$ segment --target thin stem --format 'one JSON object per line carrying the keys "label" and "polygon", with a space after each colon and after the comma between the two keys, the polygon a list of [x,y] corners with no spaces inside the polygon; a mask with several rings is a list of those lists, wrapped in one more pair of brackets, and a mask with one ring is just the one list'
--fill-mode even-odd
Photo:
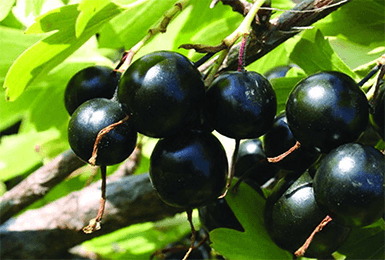
{"label": "thin stem", "polygon": [[224,192],[218,199],[224,198],[227,194],[232,182],[235,172],[235,166],[238,154],[240,143],[240,139],[235,139],[235,148],[232,157],[231,166],[228,174],[228,178],[225,190]]}
{"label": "thin stem", "polygon": [[383,55],[379,60],[378,62],[379,72],[377,76],[376,80],[374,84],[369,90],[366,94],[366,96],[368,100],[371,107],[374,107],[377,101],[378,92],[381,84],[385,75],[385,55]]}
{"label": "thin stem", "polygon": [[[124,72],[128,67],[131,63],[134,56],[144,46],[146,42],[154,36],[159,33],[165,33],[168,26],[171,20],[177,16],[177,14],[181,12],[188,4],[190,0],[181,0],[175,4],[171,9],[166,12],[163,18],[157,26],[150,29],[147,35],[129,50],[124,52],[122,57],[120,61],[115,68],[115,72],[116,71]],[[124,68],[122,68],[123,66],[124,64]]]}
{"label": "thin stem", "polygon": [[208,53],[205,55],[200,59],[196,62],[194,64],[195,67],[197,68],[204,64],[207,61],[216,53]]}
{"label": "thin stem", "polygon": [[194,248],[195,240],[196,236],[195,232],[196,232],[193,224],[192,217],[192,211],[191,209],[186,211],[188,220],[191,228],[191,241],[190,246],[188,250],[182,260],[186,260],[187,259]]}
{"label": "thin stem", "polygon": [[328,223],[332,221],[332,219],[328,214],[315,229],[308,238],[302,246],[294,253],[296,257],[299,257],[304,255],[306,251],[313,239],[316,234],[317,233],[321,231]]}
{"label": "thin stem", "polygon": [[213,81],[218,70],[222,64],[227,55],[229,51],[229,49],[224,49],[226,50],[223,50],[215,61],[215,62],[211,68],[210,71],[205,80],[205,84],[206,86],[210,86]]}
{"label": "thin stem", "polygon": [[126,122],[129,118],[128,114],[126,117],[121,120],[106,127],[99,131],[95,141],[91,158],[88,161],[90,164],[94,166],[96,163],[97,155],[99,147],[99,145],[103,137],[107,134],[117,126]]}
{"label": "thin stem", "polygon": [[242,22],[239,26],[233,33],[226,37],[223,41],[226,45],[227,46],[232,46],[240,37],[244,35],[248,35],[250,33],[250,29],[252,21],[254,20],[257,13],[260,7],[264,4],[265,0],[257,0],[253,5],[248,13]]}
{"label": "thin stem", "polygon": [[247,35],[244,35],[242,39],[241,45],[239,53],[239,57],[238,70],[239,72],[244,71],[245,65],[246,46],[247,40]]}
{"label": "thin stem", "polygon": [[297,141],[293,147],[292,147],[287,151],[282,154],[275,157],[271,157],[267,158],[268,162],[272,163],[276,163],[282,160],[290,154],[296,150],[300,148],[301,144]]}
{"label": "thin stem", "polygon": [[89,225],[83,228],[83,232],[87,234],[93,233],[95,231],[101,229],[100,224],[104,213],[106,200],[106,170],[107,166],[103,165],[101,167],[100,165],[101,173],[101,182],[102,180],[101,187],[101,200],[98,212],[96,217],[90,221]]}
{"label": "thin stem", "polygon": [[263,4],[265,0],[257,0],[252,7],[242,22],[235,31],[225,38],[222,42],[228,49],[223,50],[210,71],[210,72],[205,81],[206,86],[209,86],[213,81],[216,74],[223,62],[225,58],[229,52],[229,50],[239,38],[243,36],[245,37],[250,34],[250,30],[252,21],[254,20],[257,13],[259,9]]}
{"label": "thin stem", "polygon": [[377,64],[376,67],[373,68],[368,74],[368,75],[363,78],[358,84],[361,88],[372,76],[374,76],[376,74],[381,67],[381,64]]}

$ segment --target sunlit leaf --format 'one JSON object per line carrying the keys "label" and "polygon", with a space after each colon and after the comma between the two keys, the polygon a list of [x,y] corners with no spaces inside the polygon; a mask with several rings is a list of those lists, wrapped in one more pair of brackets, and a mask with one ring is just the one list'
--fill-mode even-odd
{"label": "sunlit leaf", "polygon": [[305,77],[286,77],[282,78],[279,78],[273,79],[270,81],[275,91],[277,99],[277,113],[281,112],[281,111],[285,110],[287,98],[289,94],[293,88],[300,80],[304,78]]}
{"label": "sunlit leaf", "polygon": [[[98,238],[83,243],[84,247],[110,259],[149,259],[152,253],[159,249],[163,248],[168,244],[176,241],[182,238],[191,231],[185,213],[179,214],[172,218],[167,218],[161,221],[153,223],[148,222],[146,223],[133,225],[119,230]],[[197,228],[197,215],[194,211],[193,220]]]}
{"label": "sunlit leaf", "polygon": [[7,72],[14,61],[20,54],[43,37],[40,35],[24,35],[23,31],[11,28],[0,26],[0,50],[2,50],[0,57],[0,86],[2,86]]}
{"label": "sunlit leaf", "polygon": [[19,97],[24,90],[35,80],[44,77],[51,70],[63,61],[75,51],[79,48],[93,35],[99,30],[102,25],[121,12],[120,8],[114,4],[108,4],[89,21],[86,28],[79,38],[75,37],[75,27],[76,19],[79,13],[77,9],[77,5],[71,5],[62,7],[54,10],[38,18],[37,22],[26,32],[35,33],[49,32],[54,30],[57,31],[44,39],[40,41],[25,51],[13,64],[7,74],[4,85],[7,90],[7,98],[12,101]]}
{"label": "sunlit leaf", "polygon": [[77,19],[76,24],[75,33],[76,31],[76,37],[79,37],[83,32],[86,27],[88,22],[101,10],[107,5],[111,2],[108,0],[84,0],[79,4],[78,9],[80,13]]}
{"label": "sunlit leaf", "polygon": [[55,129],[50,129],[43,132],[33,132],[33,131],[23,134],[2,137],[2,141],[0,145],[0,180],[3,181],[9,180],[41,164],[43,159],[36,151],[37,147],[45,142],[58,137],[60,133]]}
{"label": "sunlit leaf", "polygon": [[328,41],[319,30],[310,30],[305,33],[301,39],[296,45],[294,49],[290,55],[290,60],[294,63],[300,67],[308,74],[312,74],[317,72],[322,71],[334,70],[342,72],[350,76],[355,79],[357,79],[357,75],[344,63],[334,51],[331,47]]}
{"label": "sunlit leaf", "polygon": [[99,32],[100,36],[99,39],[101,47],[116,48],[120,48],[124,46],[127,50],[133,46],[145,36],[150,28],[155,25],[155,23],[161,19],[167,10],[169,10],[178,1],[174,0],[165,0],[161,1],[155,0],[149,0],[147,1],[138,1],[127,7],[125,11],[113,19]]}
{"label": "sunlit leaf", "polygon": [[9,0],[5,1],[1,1],[0,4],[0,21],[2,21],[8,14],[11,10],[11,9],[15,2],[15,0]]}

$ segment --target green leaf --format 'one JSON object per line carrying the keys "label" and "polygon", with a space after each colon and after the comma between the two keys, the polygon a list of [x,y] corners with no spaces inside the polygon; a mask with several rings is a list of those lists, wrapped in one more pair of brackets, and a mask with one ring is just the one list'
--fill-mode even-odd
{"label": "green leaf", "polygon": [[222,228],[215,229],[209,233],[213,248],[228,259],[292,259],[292,255],[288,252],[281,249],[272,241],[265,228],[263,214],[265,201],[259,194],[246,184],[242,183],[237,193],[229,192],[226,197],[227,202],[242,225],[245,231],[241,232],[232,229]]}
{"label": "green leaf", "polygon": [[299,76],[301,77],[288,77],[272,79],[270,82],[272,85],[275,91],[277,99],[277,114],[284,110],[285,111],[287,98],[292,89],[300,80],[304,78],[304,76]]}
{"label": "green leaf", "polygon": [[25,51],[13,64],[7,74],[4,85],[7,90],[7,99],[12,101],[19,97],[26,88],[35,80],[42,79],[51,70],[62,62],[79,48],[107,22],[122,11],[121,8],[111,3],[95,14],[93,18],[88,23],[83,33],[77,38],[75,35],[75,25],[79,12],[76,5],[65,6],[54,10],[38,18],[35,24],[30,27],[27,31],[29,33],[36,33],[49,32],[54,30],[57,31],[44,39],[40,41]]}
{"label": "green leaf", "polygon": [[290,40],[284,43],[283,43],[273,50],[258,60],[247,66],[247,69],[250,70],[255,71],[261,74],[265,73],[269,70],[278,66],[287,65],[290,63],[289,58],[289,53],[287,50],[290,46],[295,44],[296,43]]}
{"label": "green leaf", "polygon": [[46,131],[42,132],[31,131],[27,133],[2,137],[2,141],[0,147],[0,180],[5,181],[9,180],[24,173],[29,170],[41,164],[43,159],[35,150],[38,146],[46,142],[59,136],[59,132],[53,128]]}
{"label": "green leaf", "polygon": [[36,16],[40,14],[44,3],[47,0],[32,0],[32,12],[34,16]]}
{"label": "green leaf", "polygon": [[0,21],[2,21],[8,15],[12,8],[15,2],[15,0],[8,0],[6,1],[2,1],[0,4]]}
{"label": "green leaf", "polygon": [[22,52],[42,38],[42,35],[24,35],[23,31],[11,28],[0,26],[0,50],[2,50],[0,57],[0,85],[3,85],[7,71],[8,71],[14,61]]}
{"label": "green leaf", "polygon": [[99,39],[100,47],[117,48],[125,47],[128,50],[143,38],[151,27],[162,18],[166,11],[173,7],[177,0],[165,0],[161,1],[155,0],[149,0],[147,1],[137,1],[127,7],[125,11],[113,19],[99,32],[100,36]]}
{"label": "green leaf", "polygon": [[385,238],[384,234],[385,224],[383,219],[381,219],[373,224],[369,226],[357,229],[353,229],[348,239],[345,243],[338,251],[338,253],[345,255],[347,259],[385,259]]}
{"label": "green leaf", "polygon": [[325,19],[319,21],[314,25],[322,30],[323,34],[329,36],[336,36],[344,38],[353,43],[354,43],[366,46],[376,42],[383,46],[385,41],[384,35],[385,19],[385,9],[383,0],[354,0],[356,1],[351,1],[331,14]]}
{"label": "green leaf", "polygon": [[23,29],[24,27],[24,26],[15,16],[13,12],[9,12],[7,16],[1,21],[0,22],[0,26],[8,27],[18,29]]}
{"label": "green leaf", "polygon": [[78,9],[80,12],[76,22],[76,26],[75,30],[77,39],[80,35],[81,35],[86,27],[87,23],[94,17],[96,13],[103,9],[104,7],[110,3],[110,1],[108,0],[84,0],[79,4]]}
{"label": "green leaf", "polygon": [[305,32],[294,48],[290,55],[290,60],[294,63],[300,67],[308,74],[313,74],[321,71],[334,70],[342,72],[350,76],[354,79],[358,79],[354,72],[344,63],[334,51],[331,47],[327,39],[326,40],[320,30],[310,30]]}
{"label": "green leaf", "polygon": [[[133,260],[150,259],[151,254],[160,249],[164,248],[168,244],[180,240],[190,232],[190,227],[185,213],[181,213],[172,218],[167,218],[161,221],[154,223],[150,222],[132,225],[126,228],[121,229],[100,237],[93,239],[82,244],[86,249],[98,253],[102,258],[115,259],[128,259]],[[194,211],[193,216],[193,220],[195,227],[198,220],[197,211]]]}

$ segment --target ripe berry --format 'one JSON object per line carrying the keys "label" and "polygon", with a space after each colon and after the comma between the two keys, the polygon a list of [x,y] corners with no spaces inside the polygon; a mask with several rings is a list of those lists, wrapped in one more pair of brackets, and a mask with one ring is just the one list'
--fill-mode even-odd
{"label": "ripe berry", "polygon": [[280,78],[285,77],[285,76],[289,70],[294,66],[291,65],[287,65],[285,66],[281,66],[275,67],[266,72],[264,75],[266,78],[266,79],[270,81],[271,80],[276,78]]}
{"label": "ripe berry", "polygon": [[76,108],[86,101],[95,98],[106,98],[111,99],[118,85],[120,77],[120,73],[114,72],[111,68],[103,66],[92,66],[81,70],[74,75],[70,80],[67,85],[65,91],[65,106],[69,114],[72,115]]}
{"label": "ripe berry", "polygon": [[[264,136],[264,149],[267,157],[275,157],[280,155],[287,151],[294,146],[297,140],[294,137],[290,129],[287,124],[287,119],[284,112],[276,116],[273,126],[270,129]],[[319,156],[319,153],[313,148],[300,147],[292,152],[280,161],[275,164],[279,167],[288,170],[304,170],[311,166],[315,162]]]}
{"label": "ripe berry", "polygon": [[244,230],[242,226],[239,222],[231,209],[224,198],[216,200],[213,202],[199,208],[199,215],[200,221],[203,227],[209,232],[217,228],[228,228],[237,230],[243,232]]}
{"label": "ripe berry", "polygon": [[194,131],[189,131],[159,140],[153,150],[150,160],[150,177],[153,185],[162,200],[169,205],[189,209],[202,206],[215,200],[220,196],[226,184],[226,179],[228,168],[228,163],[225,151],[219,140],[211,133]]}
{"label": "ripe berry", "polygon": [[126,106],[129,112],[133,114],[135,123],[139,132],[145,135],[158,138],[169,136],[177,133],[187,125],[194,121],[198,121],[200,116],[199,112],[205,93],[205,88],[203,80],[200,73],[186,57],[178,53],[167,51],[158,51],[146,55],[135,61],[126,71],[123,75],[118,90],[118,97],[119,101]]}
{"label": "ripe berry", "polygon": [[[275,188],[272,194],[267,200],[265,208],[265,225],[270,236],[277,245],[286,250],[293,252],[300,248],[313,231],[327,215],[318,207],[314,197],[313,182],[311,176],[304,172],[288,189],[285,181]],[[350,233],[351,229],[331,221],[321,231],[316,234],[305,253],[306,257],[322,258],[327,257],[339,248],[347,239]]]}
{"label": "ripe berry", "polygon": [[246,139],[257,138],[265,133],[269,129],[273,122],[277,107],[276,96],[274,91],[271,85],[267,79],[258,73],[249,71],[243,72],[233,71],[224,73],[216,78],[211,85],[206,95],[206,103],[205,107],[214,128],[220,133],[228,137],[236,139]]}
{"label": "ripe berry", "polygon": [[361,90],[353,79],[343,73],[333,71],[329,72],[321,72],[310,76],[298,83],[289,95],[286,105],[286,113],[288,124],[295,138],[304,146],[314,146],[322,152],[326,153],[342,144],[355,141],[366,128],[368,120],[368,103],[365,95]]}
{"label": "ripe berry", "polygon": [[[87,101],[76,109],[70,120],[68,128],[68,137],[71,148],[79,158],[87,162],[91,157],[95,141],[99,131],[108,126],[121,120],[127,116],[122,109],[120,104],[104,98],[98,98]],[[96,160],[96,165],[111,165],[119,163],[126,159],[130,155],[134,149],[136,144],[137,134],[132,123],[131,119],[122,124],[118,125],[104,136],[99,144]]]}
{"label": "ripe berry", "polygon": [[274,177],[278,171],[278,168],[274,164],[270,163],[266,160],[266,156],[262,146],[262,142],[258,138],[254,139],[249,139],[244,141],[240,144],[236,162],[234,176],[236,177],[240,177],[245,174],[247,174],[246,178],[251,179],[259,185],[257,186],[261,186],[265,183],[270,179]]}
{"label": "ripe berry", "polygon": [[349,143],[340,146],[332,151],[322,160],[314,178],[314,190],[316,200],[320,207],[336,221],[344,225],[356,227],[368,225],[382,217],[384,210],[384,184],[385,162],[384,156],[381,152],[374,148],[356,143]]}

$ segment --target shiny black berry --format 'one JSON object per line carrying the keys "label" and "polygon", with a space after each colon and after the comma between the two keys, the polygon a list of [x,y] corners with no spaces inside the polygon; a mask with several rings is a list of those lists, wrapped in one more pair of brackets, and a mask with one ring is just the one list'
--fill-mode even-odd
{"label": "shiny black berry", "polygon": [[[304,173],[288,188],[283,184],[274,189],[272,194],[267,200],[265,208],[265,224],[268,232],[274,242],[280,247],[293,253],[303,245],[306,240],[314,230],[327,215],[318,207],[314,197],[313,181],[309,174]],[[352,229],[338,224],[334,221],[330,221],[322,230],[316,234],[305,253],[306,257],[322,258],[327,257],[339,248],[347,239]]]}
{"label": "shiny black berry", "polygon": [[219,140],[211,133],[194,131],[187,131],[176,135],[159,140],[155,146],[151,155],[150,162],[150,177],[153,185],[162,200],[168,204],[177,207],[189,209],[202,206],[215,200],[220,196],[226,184],[226,179],[228,168],[228,163],[225,151]]}
{"label": "shiny black berry", "polygon": [[381,218],[384,212],[384,189],[385,159],[383,154],[375,148],[355,143],[349,143],[340,146],[332,151],[322,160],[314,178],[314,189],[316,201],[324,211],[332,217],[335,221],[344,225],[356,227],[368,225]]}
{"label": "shiny black berry", "polygon": [[257,138],[264,134],[272,125],[277,108],[276,95],[271,85],[267,79],[258,73],[249,71],[241,72],[234,71],[224,73],[216,78],[211,85],[206,95],[206,103],[205,107],[209,116],[211,122],[215,130],[228,137],[236,139],[246,139]]}
{"label": "shiny black berry", "polygon": [[[126,114],[122,109],[120,104],[104,98],[98,98],[87,101],[77,108],[71,117],[68,128],[68,137],[71,148],[79,158],[87,162],[91,158],[94,145],[98,133],[104,128],[125,118]],[[99,144],[96,160],[96,165],[111,165],[119,163],[126,159],[132,152],[136,146],[137,133],[132,123],[132,120],[129,120],[116,126],[102,138]]]}
{"label": "shiny black berry", "polygon": [[321,152],[326,153],[342,144],[355,141],[365,129],[368,121],[369,109],[368,103],[365,95],[358,86],[354,80],[347,75],[339,72],[329,71],[314,74],[299,82],[292,91],[289,96],[286,105],[286,113],[288,124],[295,138],[304,146],[312,146],[320,150]]}
{"label": "shiny black berry", "polygon": [[258,138],[246,140],[240,143],[237,159],[235,164],[235,168],[234,177],[240,177],[246,174],[245,178],[250,179],[257,183],[260,187],[276,175],[278,171],[278,169],[274,164],[270,163],[266,160],[265,152],[262,146],[262,142]]}
{"label": "shiny black berry", "polygon": [[242,226],[236,217],[224,198],[221,198],[198,209],[199,213],[199,218],[202,225],[205,229],[209,232],[217,228],[228,228],[237,230],[243,232],[244,230]]}
{"label": "shiny black berry", "polygon": [[[287,119],[284,112],[276,116],[274,123],[268,132],[264,136],[264,149],[267,157],[275,157],[280,155],[287,151],[294,146],[297,140],[294,137],[290,129],[287,124]],[[288,170],[305,170],[315,162],[319,156],[319,153],[313,148],[300,147],[292,152],[280,161],[275,164],[279,167]]]}
{"label": "shiny black berry", "polygon": [[103,66],[92,66],[81,70],[74,75],[70,80],[67,85],[65,91],[65,106],[69,114],[72,115],[76,108],[86,101],[95,98],[106,98],[111,99],[113,96],[116,89],[117,89],[120,78],[120,73],[114,72],[112,68],[107,67]]}
{"label": "shiny black berry", "polygon": [[280,78],[285,77],[285,76],[289,70],[294,66],[291,65],[287,65],[285,66],[281,66],[275,67],[266,72],[264,75],[269,81],[276,78]]}
{"label": "shiny black berry", "polygon": [[158,51],[146,55],[135,61],[126,71],[123,75],[118,90],[118,97],[119,101],[126,106],[129,112],[133,114],[135,123],[139,132],[148,136],[159,138],[170,136],[177,133],[193,122],[199,121],[200,117],[199,109],[201,108],[205,93],[205,88],[203,80],[200,73],[186,57],[178,53],[167,51]]}

